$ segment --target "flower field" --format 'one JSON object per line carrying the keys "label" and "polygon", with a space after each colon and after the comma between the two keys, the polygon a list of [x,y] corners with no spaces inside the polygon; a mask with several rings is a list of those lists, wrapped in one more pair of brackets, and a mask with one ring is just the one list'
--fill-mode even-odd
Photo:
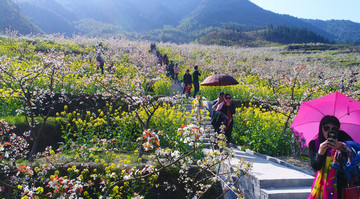
{"label": "flower field", "polygon": [[[157,44],[158,50],[180,65],[180,78],[187,68],[191,69],[197,64],[201,73],[200,82],[215,72],[230,74],[239,81],[240,85],[221,87],[200,87],[200,96],[194,100],[195,111],[187,114],[181,104],[188,101],[181,96],[170,96],[170,89],[173,83],[166,75],[165,67],[157,64],[156,56],[149,52],[150,42],[119,39],[92,39],[76,36],[70,39],[56,36],[46,38],[30,37],[19,37],[10,34],[0,38],[0,117],[5,118],[20,116],[25,118],[27,129],[21,133],[4,119],[0,120],[0,162],[0,195],[5,198],[146,198],[154,190],[160,193],[175,193],[181,198],[200,198],[211,191],[220,177],[216,170],[222,161],[232,157],[231,149],[226,147],[222,134],[218,135],[196,124],[190,124],[191,117],[197,118],[200,100],[214,100],[220,90],[231,94],[237,104],[233,134],[234,143],[255,151],[272,155],[298,155],[302,148],[288,129],[301,102],[325,95],[337,90],[358,100],[360,84],[351,74],[358,69],[360,53],[344,48],[328,51],[293,51],[286,47],[244,48],[209,46],[194,44],[177,45],[166,43]],[[50,118],[54,118],[59,126],[61,135],[58,148],[48,147],[43,151],[38,151],[38,146],[46,132],[41,131]],[[220,139],[218,144],[221,149],[205,155],[202,150],[204,139],[209,134]],[[251,167],[251,163],[242,162],[232,172],[238,175],[245,175]],[[99,51],[105,60],[105,73],[102,75],[95,57]],[[176,182],[164,179],[164,171],[176,174]],[[242,195],[235,189],[227,189],[237,194]]]}

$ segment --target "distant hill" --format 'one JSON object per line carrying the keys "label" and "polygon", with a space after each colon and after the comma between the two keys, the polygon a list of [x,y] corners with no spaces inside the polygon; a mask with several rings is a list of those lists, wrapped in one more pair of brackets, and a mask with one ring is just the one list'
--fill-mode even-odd
{"label": "distant hill", "polygon": [[261,37],[261,35],[256,33],[254,34],[249,33],[251,32],[245,32],[233,29],[219,29],[209,33],[204,36],[203,36],[197,41],[201,44],[213,45],[236,46],[236,45],[241,46],[255,46],[254,42],[259,41],[264,41]]}
{"label": "distant hill", "polygon": [[23,34],[23,35],[32,33],[37,34],[42,32],[40,29],[24,16],[20,10],[14,3],[9,0],[0,0],[0,32],[3,32],[7,29],[17,30],[19,34]]}
{"label": "distant hill", "polygon": [[197,41],[202,44],[212,44],[230,46],[242,46],[253,47],[270,45],[283,44],[292,44],[315,43],[322,43],[326,44],[333,43],[325,38],[309,30],[304,28],[300,28],[283,26],[270,26],[266,29],[264,29],[253,31],[244,31],[240,29],[234,29],[230,28],[224,29],[219,29],[209,33],[201,38]]}
{"label": "distant hill", "polygon": [[[13,0],[19,5],[23,12],[37,24],[41,29],[57,30],[62,27],[66,29],[65,33],[77,31],[81,31],[81,29],[74,29],[74,24],[80,21],[90,21],[92,22],[97,21],[106,24],[111,24],[117,26],[123,30],[140,32],[163,28],[164,25],[169,25],[176,26],[179,21],[188,13],[200,4],[200,0],[172,0],[170,1],[156,0],[83,0]],[[55,18],[59,20],[60,26],[54,22]],[[65,23],[69,27],[64,27]],[[48,17],[39,17],[42,15]]]}
{"label": "distant hill", "polygon": [[[287,15],[281,15],[263,9],[248,0],[204,0],[200,6],[192,12],[190,16],[184,19],[180,24],[179,29],[183,29],[190,32],[194,31],[198,31],[198,27],[212,27],[237,26],[246,29],[252,29],[265,28],[270,25],[277,26],[285,25],[291,27],[306,28],[322,35],[330,39],[335,39],[334,35],[330,34],[323,30],[298,18]],[[195,24],[197,25],[190,25]]]}
{"label": "distant hill", "polygon": [[61,4],[57,3],[57,1],[53,0],[38,0],[36,1],[24,1],[18,4],[23,13],[25,13],[27,17],[41,29],[48,34],[58,33],[62,33],[70,35],[78,31],[74,26],[72,20],[76,19],[76,15],[64,8]]}
{"label": "distant hill", "polygon": [[130,37],[147,39],[157,41],[188,42],[196,40],[220,28],[234,27],[246,30],[266,29],[270,24],[274,27],[279,26],[283,26],[307,29],[331,41],[344,42],[359,40],[360,30],[360,23],[340,20],[332,20],[328,21],[301,19],[287,15],[277,14],[263,9],[248,0],[13,0],[19,7],[24,14],[26,16],[46,33],[53,33],[60,32],[70,36],[74,33],[79,33],[92,36],[100,36],[125,34]]}
{"label": "distant hill", "polygon": [[331,33],[342,41],[349,41],[360,40],[360,23],[356,23],[348,20],[329,20],[325,21],[321,20],[314,20],[308,19],[303,21],[318,27],[327,32]]}

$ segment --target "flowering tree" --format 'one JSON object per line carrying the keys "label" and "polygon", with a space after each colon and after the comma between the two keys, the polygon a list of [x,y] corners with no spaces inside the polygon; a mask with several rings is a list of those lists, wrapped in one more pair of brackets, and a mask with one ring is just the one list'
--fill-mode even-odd
{"label": "flowering tree", "polygon": [[[18,111],[24,115],[29,126],[31,139],[33,140],[32,148],[30,154],[30,160],[34,154],[35,154],[38,142],[43,128],[54,106],[57,102],[51,100],[54,96],[55,82],[58,80],[56,74],[60,70],[64,67],[64,56],[55,52],[47,54],[38,54],[40,62],[34,64],[30,62],[21,62],[10,58],[2,57],[0,61],[0,81],[9,89],[13,96],[18,96],[22,102],[22,107]],[[42,117],[43,121],[39,124],[34,118],[39,115]],[[40,125],[39,132],[35,130],[37,125]],[[38,112],[47,112],[42,114]]]}

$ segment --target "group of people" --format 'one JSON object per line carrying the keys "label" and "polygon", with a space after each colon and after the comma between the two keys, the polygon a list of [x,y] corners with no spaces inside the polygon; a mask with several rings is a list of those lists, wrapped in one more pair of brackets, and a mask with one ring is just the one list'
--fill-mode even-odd
{"label": "group of people", "polygon": [[[158,61],[158,65],[166,67],[165,68],[167,77],[169,77],[173,80],[174,80],[175,84],[180,84],[179,77],[180,68],[177,62],[175,64],[173,60],[169,60],[169,58],[166,54],[162,55],[156,47],[155,43],[151,43],[149,52],[154,54],[157,57]],[[197,93],[198,93],[200,89],[199,80],[199,76],[201,76],[201,74],[198,69],[198,68],[197,64],[196,66],[195,64],[193,73],[191,74],[190,75],[190,70],[188,68],[183,76],[182,82],[183,94],[186,94],[187,98],[191,96],[191,91],[193,86],[194,87],[194,91],[192,95],[194,99]]]}
{"label": "group of people", "polygon": [[188,68],[183,76],[183,94],[187,94],[186,95],[188,98],[191,94],[192,85],[194,85],[194,92],[192,97],[195,98],[196,95],[199,91],[199,76],[201,76],[201,74],[198,70],[198,66],[196,65],[194,66],[194,70],[191,76],[190,71]]}
{"label": "group of people", "polygon": [[[314,180],[309,199],[338,199],[345,198],[346,192],[344,188],[347,186],[350,181],[360,175],[360,170],[357,164],[360,162],[360,144],[354,141],[346,132],[341,130],[341,123],[337,117],[330,115],[326,115],[320,120],[318,134],[315,139],[310,141],[309,146],[310,165],[317,172]],[[228,144],[231,142],[231,138],[232,128],[234,123],[233,118],[233,114],[235,114],[235,107],[231,100],[231,95],[220,92],[218,96],[218,99],[213,102],[211,112],[212,124],[216,132],[220,133],[224,133]],[[360,184],[360,178],[354,181],[358,184]],[[221,129],[222,124],[224,129]]]}
{"label": "group of people", "polygon": [[180,69],[179,65],[172,60],[170,61],[168,56],[167,55],[167,54],[162,55],[156,47],[156,45],[155,43],[151,43],[149,52],[154,54],[157,58],[158,62],[157,64],[160,66],[164,66],[165,68],[167,77],[169,77],[177,83],[179,83],[178,74],[179,76]]}
{"label": "group of people", "polygon": [[[320,122],[317,137],[309,143],[309,147],[310,163],[313,169],[317,172],[314,180],[309,199],[342,198],[344,197],[343,189],[355,174],[360,174],[360,170],[358,167],[348,168],[347,162],[352,158],[358,158],[360,163],[360,144],[356,143],[348,134],[340,129],[340,124],[339,119],[334,116],[325,115]],[[217,99],[212,103],[211,114],[212,124],[216,132],[220,133],[224,133],[228,144],[231,142],[232,129],[234,124],[233,117],[235,113],[235,107],[231,100],[231,95],[220,92]],[[160,65],[166,67],[167,76],[172,78],[176,83],[180,83],[178,77],[180,70],[178,63],[170,62],[167,55],[162,56],[160,52],[156,49],[156,45],[152,43],[149,52],[153,52],[158,59]],[[191,96],[192,84],[194,87],[193,98],[199,91],[199,77],[201,75],[196,64],[192,75],[188,68],[183,76],[183,92],[187,97]],[[104,60],[99,52],[96,58],[98,66],[104,74]],[[334,138],[333,134],[337,135]],[[358,75],[354,73],[353,76]],[[360,182],[360,179],[356,181]]]}

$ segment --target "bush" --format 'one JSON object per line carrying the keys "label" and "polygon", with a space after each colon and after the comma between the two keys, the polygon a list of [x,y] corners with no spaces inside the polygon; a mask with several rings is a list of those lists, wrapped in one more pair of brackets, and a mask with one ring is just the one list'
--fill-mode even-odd
{"label": "bush", "polygon": [[[122,111],[121,108],[115,109],[111,106],[108,103],[103,110],[100,109],[94,112],[87,111],[85,112],[67,112],[67,106],[64,107],[65,111],[58,113],[58,119],[65,118],[67,122],[62,122],[62,128],[65,148],[69,147],[75,142],[77,145],[92,144],[88,142],[92,140],[105,139],[110,140],[116,138],[118,143],[115,143],[118,149],[126,149],[131,150],[135,149],[133,143],[137,146],[136,142],[136,138],[140,137],[144,127],[139,121],[135,112]],[[185,121],[185,116],[180,106],[173,106],[165,104],[157,109],[150,121],[149,129],[155,129],[158,131],[163,131],[167,133],[171,140],[176,136],[176,131]],[[148,116],[144,109],[140,108],[137,113],[143,120],[148,117]],[[167,146],[170,146],[169,141],[165,141]]]}
{"label": "bush", "polygon": [[172,82],[170,78],[162,74],[160,80],[156,81],[153,85],[153,89],[155,93],[155,95],[164,95],[169,96],[170,94],[170,90],[172,86]]}
{"label": "bush", "polygon": [[[236,113],[233,118],[234,119],[233,138],[236,144],[240,145],[260,153],[266,154],[274,156],[289,155],[288,153],[291,151],[290,145],[282,133],[284,125],[286,118],[283,114],[265,110],[265,109],[260,106],[252,106],[248,107],[236,108]],[[291,132],[287,131],[288,136],[291,137]]]}

